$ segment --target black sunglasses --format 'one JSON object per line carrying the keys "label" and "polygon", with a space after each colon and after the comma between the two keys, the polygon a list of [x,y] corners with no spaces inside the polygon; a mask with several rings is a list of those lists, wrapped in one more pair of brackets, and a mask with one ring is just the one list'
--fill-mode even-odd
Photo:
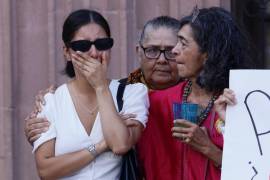
{"label": "black sunglasses", "polygon": [[102,51],[107,50],[113,47],[113,42],[114,42],[112,38],[102,38],[98,39],[94,40],[96,41],[84,40],[73,41],[69,43],[69,47],[73,50],[75,51],[88,52],[92,45],[94,45],[95,46],[97,50]]}

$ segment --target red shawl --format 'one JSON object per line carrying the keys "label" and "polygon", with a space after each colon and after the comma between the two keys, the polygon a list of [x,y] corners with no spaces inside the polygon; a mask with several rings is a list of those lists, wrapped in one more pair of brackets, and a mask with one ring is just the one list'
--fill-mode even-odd
{"label": "red shawl", "polygon": [[[172,137],[171,129],[173,126],[173,117],[172,106],[173,102],[181,102],[184,87],[187,82],[182,82],[175,86],[164,90],[149,91],[150,104],[149,115],[147,126],[142,135],[137,146],[137,150],[139,159],[139,163],[142,167],[143,172],[147,180],[220,180],[220,168],[215,167],[213,163],[200,153],[192,149],[191,147]],[[215,116],[213,129],[210,131],[211,112],[202,125],[207,128],[212,142],[222,149],[223,145],[223,136],[217,129],[215,125],[218,118],[219,117]]]}

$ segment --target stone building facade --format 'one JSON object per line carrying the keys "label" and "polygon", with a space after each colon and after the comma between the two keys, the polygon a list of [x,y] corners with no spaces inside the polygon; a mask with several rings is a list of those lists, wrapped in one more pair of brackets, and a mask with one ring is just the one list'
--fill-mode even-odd
{"label": "stone building facade", "polygon": [[47,88],[51,84],[60,84],[67,79],[61,73],[64,67],[64,59],[62,53],[62,45],[61,34],[63,21],[71,11],[82,8],[89,8],[97,10],[103,14],[108,20],[112,30],[112,35],[115,40],[115,45],[112,50],[112,58],[110,64],[109,75],[112,79],[126,76],[129,72],[138,66],[135,51],[135,46],[141,29],[146,21],[156,16],[163,15],[169,15],[178,18],[191,12],[196,3],[199,7],[220,6],[230,9],[230,0],[119,0],[1,0],[0,3],[0,180],[33,180],[38,179],[36,172],[33,155],[31,153],[31,147],[26,141],[23,130],[24,126],[24,119],[33,107],[34,97],[39,90]]}

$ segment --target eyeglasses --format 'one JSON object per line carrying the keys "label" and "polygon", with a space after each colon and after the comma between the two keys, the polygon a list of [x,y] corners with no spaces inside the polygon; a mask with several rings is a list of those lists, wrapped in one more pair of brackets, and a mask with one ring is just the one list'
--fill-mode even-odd
{"label": "eyeglasses", "polygon": [[160,57],[161,53],[163,53],[166,60],[175,61],[176,54],[172,52],[173,47],[166,47],[164,48],[166,49],[162,50],[158,47],[154,46],[148,47],[144,47],[141,45],[140,45],[144,52],[145,57],[149,59],[158,59]]}
{"label": "eyeglasses", "polygon": [[108,50],[108,49],[112,48],[114,42],[112,38],[102,38],[98,39],[94,40],[96,41],[84,40],[73,41],[69,43],[69,47],[73,50],[75,51],[88,52],[92,45],[94,45],[95,46],[97,50],[102,51]]}

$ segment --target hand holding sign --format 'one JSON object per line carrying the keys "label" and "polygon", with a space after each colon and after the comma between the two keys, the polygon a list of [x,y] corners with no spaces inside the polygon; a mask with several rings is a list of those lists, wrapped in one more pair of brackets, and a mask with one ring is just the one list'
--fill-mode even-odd
{"label": "hand holding sign", "polygon": [[264,80],[270,77],[270,70],[234,70],[230,72],[230,87],[235,93],[236,98],[238,102],[236,106],[228,106],[226,116],[226,126],[224,142],[222,169],[222,180],[242,179],[253,180],[263,180],[269,179],[270,169],[269,163],[270,161],[270,98],[270,84]]}

